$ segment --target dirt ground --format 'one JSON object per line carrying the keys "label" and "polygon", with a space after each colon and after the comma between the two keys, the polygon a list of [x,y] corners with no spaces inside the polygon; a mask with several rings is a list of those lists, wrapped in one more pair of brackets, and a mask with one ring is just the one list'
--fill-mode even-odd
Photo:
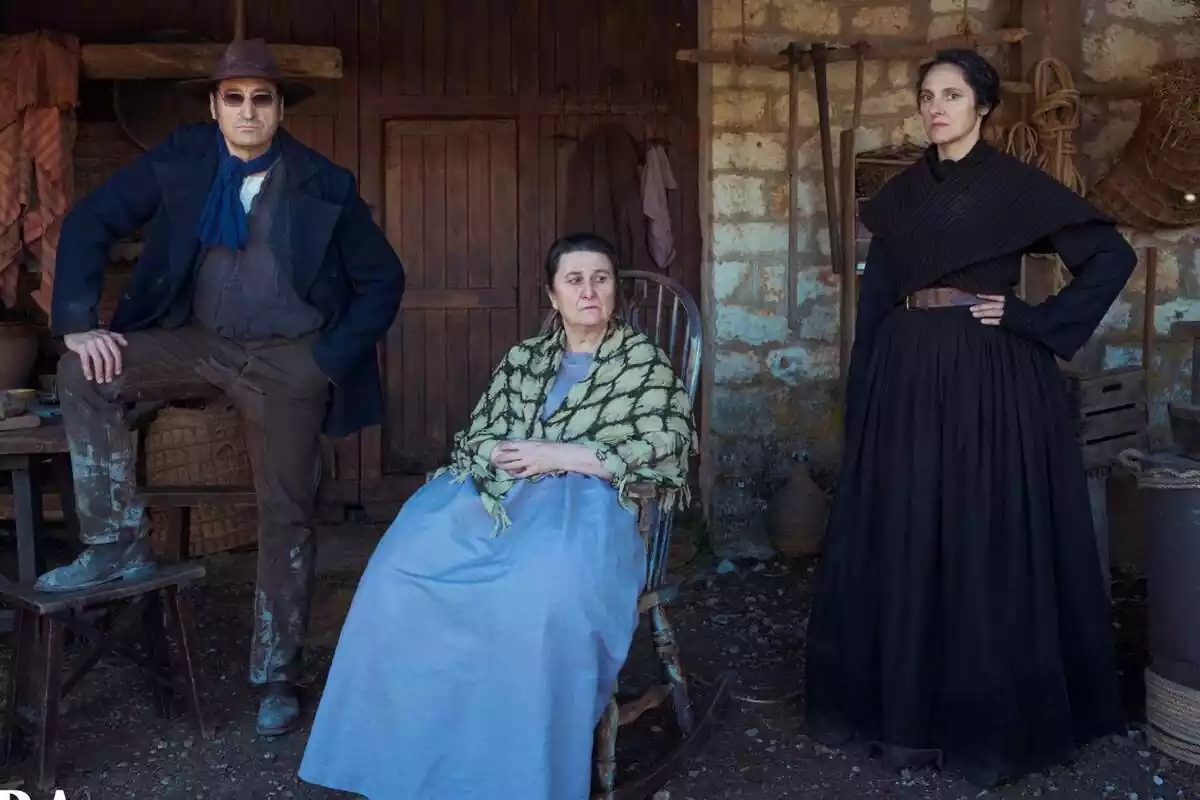
{"label": "dirt ground", "polygon": [[[1141,800],[1200,797],[1200,768],[1164,758],[1147,744],[1140,721],[1144,602],[1142,582],[1126,578],[1116,583],[1114,632],[1121,653],[1132,723],[1128,734],[1095,743],[1074,763],[993,791],[979,791],[950,773],[886,771],[862,754],[825,749],[800,734],[799,680],[813,564],[776,562],[732,564],[699,557],[680,571],[688,581],[675,610],[682,648],[700,695],[724,673],[733,675],[733,695],[706,748],[654,797],[658,800],[774,800],[778,798],[935,800],[1030,797]],[[307,730],[276,740],[259,739],[254,732],[255,699],[244,679],[254,571],[253,552],[209,557],[207,582],[197,593],[197,620],[215,737],[204,742],[187,718],[167,722],[155,716],[148,685],[136,671],[120,662],[102,662],[71,695],[61,728],[59,784],[73,800],[108,798],[226,800],[348,797],[303,784],[295,775]],[[357,576],[380,530],[347,525],[323,532],[319,595],[315,606],[308,663],[307,716],[311,716]],[[664,718],[647,714],[621,746],[622,765],[636,771],[657,751],[669,728]],[[632,683],[648,675],[654,655],[643,631],[631,660]],[[0,773],[0,788],[14,786],[20,775],[16,766]],[[0,669],[6,673],[11,652],[7,640],[0,650]]]}

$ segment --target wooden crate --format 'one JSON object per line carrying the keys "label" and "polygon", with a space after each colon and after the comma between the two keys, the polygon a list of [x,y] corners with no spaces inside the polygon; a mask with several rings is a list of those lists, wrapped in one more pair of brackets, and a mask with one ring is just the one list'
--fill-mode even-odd
{"label": "wooden crate", "polygon": [[1094,372],[1064,370],[1076,433],[1082,449],[1085,469],[1091,470],[1109,466],[1116,455],[1126,448],[1145,448],[1148,440],[1148,417],[1144,373],[1141,367],[1128,367]]}
{"label": "wooden crate", "polygon": [[1178,449],[1189,458],[1200,459],[1200,406],[1190,403],[1177,402],[1168,404],[1168,409],[1173,440]]}

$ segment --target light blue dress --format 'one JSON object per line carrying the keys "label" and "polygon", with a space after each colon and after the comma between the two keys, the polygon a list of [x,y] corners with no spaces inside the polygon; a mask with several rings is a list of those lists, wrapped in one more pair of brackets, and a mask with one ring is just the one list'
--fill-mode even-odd
{"label": "light blue dress", "polygon": [[[504,501],[512,524],[497,536],[471,480],[456,484],[448,474],[426,484],[406,503],[372,555],[348,614],[298,775],[307,782],[365,795],[370,800],[586,800],[590,791],[593,730],[615,685],[637,625],[637,602],[645,571],[645,551],[632,513],[621,507],[612,485],[595,477],[570,474],[517,484]],[[542,411],[547,417],[591,366],[590,354],[567,354]]]}

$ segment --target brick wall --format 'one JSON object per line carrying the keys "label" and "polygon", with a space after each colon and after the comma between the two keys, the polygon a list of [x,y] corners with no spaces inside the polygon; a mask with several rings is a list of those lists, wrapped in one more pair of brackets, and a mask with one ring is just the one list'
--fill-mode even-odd
{"label": "brick wall", "polygon": [[[765,551],[764,513],[769,499],[803,453],[820,467],[837,468],[841,408],[836,396],[838,373],[838,279],[831,274],[814,88],[811,73],[803,78],[800,106],[800,179],[795,198],[801,219],[799,293],[804,320],[796,331],[789,330],[786,317],[787,198],[786,185],[787,75],[773,70],[716,65],[702,68],[711,89],[708,111],[711,179],[707,310],[714,338],[708,428],[710,503],[716,546],[725,552],[750,554]],[[790,41],[849,34],[910,40],[953,35],[964,21],[963,0],[848,0],[708,0],[708,45],[727,50],[743,40],[754,51],[777,52]],[[1089,71],[1099,80],[1139,73],[1145,66],[1195,49],[1195,26],[1186,31],[1172,0],[1088,0],[1087,52]],[[860,151],[908,141],[925,142],[915,105],[915,62],[867,62],[863,126],[856,147]],[[1176,316],[1200,315],[1190,292],[1200,292],[1200,269],[1190,235],[1151,237],[1162,245],[1158,316],[1162,331]],[[1139,349],[1141,278],[1136,275],[1089,352],[1096,366],[1125,363]],[[1092,172],[1125,141],[1137,105],[1126,102],[1092,110],[1080,139]],[[830,65],[830,113],[834,132],[849,124],[854,82],[854,64]],[[975,31],[1000,27],[1007,4],[989,0],[967,0],[966,21]],[[1160,422],[1162,403],[1182,385],[1179,348],[1162,347],[1162,382],[1156,384]],[[988,51],[1003,69],[1004,53]]]}
{"label": "brick wall", "polygon": [[[766,544],[762,521],[768,499],[804,453],[820,467],[836,468],[842,411],[837,401],[838,361],[838,279],[831,274],[815,91],[811,72],[802,78],[799,107],[801,175],[795,197],[800,218],[798,291],[804,320],[796,331],[789,330],[786,315],[787,201],[786,185],[787,75],[779,71],[718,65],[707,68],[711,82],[711,151],[710,310],[714,342],[708,437],[712,486],[710,500],[717,546],[727,552],[759,553]],[[961,0],[923,0],[919,2],[821,2],[810,0],[746,0],[744,25],[741,0],[711,0],[710,46],[728,50],[743,39],[755,51],[779,51],[790,41],[849,34],[910,40],[953,35],[964,20]],[[915,106],[915,63],[870,61],[866,64],[862,129],[856,147],[861,151],[923,137]],[[831,64],[828,75],[832,126],[835,132],[850,123],[855,73],[853,62]],[[990,0],[969,0],[967,23],[975,30],[996,26],[998,14]]]}
{"label": "brick wall", "polygon": [[[1200,24],[1192,16],[1192,7],[1176,0],[1085,0],[1084,54],[1088,76],[1101,81],[1144,77],[1150,68],[1176,59],[1200,55]],[[1156,438],[1162,441],[1170,435],[1166,407],[1170,400],[1188,398],[1191,368],[1191,344],[1165,341],[1172,321],[1200,319],[1200,255],[1195,230],[1128,234],[1135,247],[1158,246],[1159,255],[1153,313],[1158,336],[1151,372],[1152,407],[1151,414]],[[1140,363],[1146,287],[1144,269],[1140,266],[1087,350],[1088,365],[1112,367]],[[1119,154],[1139,121],[1140,103],[1135,100],[1090,100],[1085,103],[1083,129],[1081,133],[1082,166],[1090,180],[1098,179]]]}

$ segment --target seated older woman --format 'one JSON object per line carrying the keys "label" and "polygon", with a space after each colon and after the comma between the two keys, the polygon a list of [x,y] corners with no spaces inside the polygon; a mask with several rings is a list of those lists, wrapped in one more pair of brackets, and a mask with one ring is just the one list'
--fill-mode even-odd
{"label": "seated older woman", "polygon": [[510,349],[464,430],[455,437],[451,462],[407,502],[373,554],[348,614],[300,770],[303,780],[381,800],[516,798],[523,800],[585,800],[590,792],[592,734],[614,687],[637,625],[637,601],[645,576],[645,552],[624,487],[645,480],[666,489],[671,502],[687,502],[687,461],[697,445],[689,397],[663,352],[613,315],[618,300],[613,247],[601,238],[583,234],[565,237],[552,246],[544,267],[556,320],[547,333]]}

